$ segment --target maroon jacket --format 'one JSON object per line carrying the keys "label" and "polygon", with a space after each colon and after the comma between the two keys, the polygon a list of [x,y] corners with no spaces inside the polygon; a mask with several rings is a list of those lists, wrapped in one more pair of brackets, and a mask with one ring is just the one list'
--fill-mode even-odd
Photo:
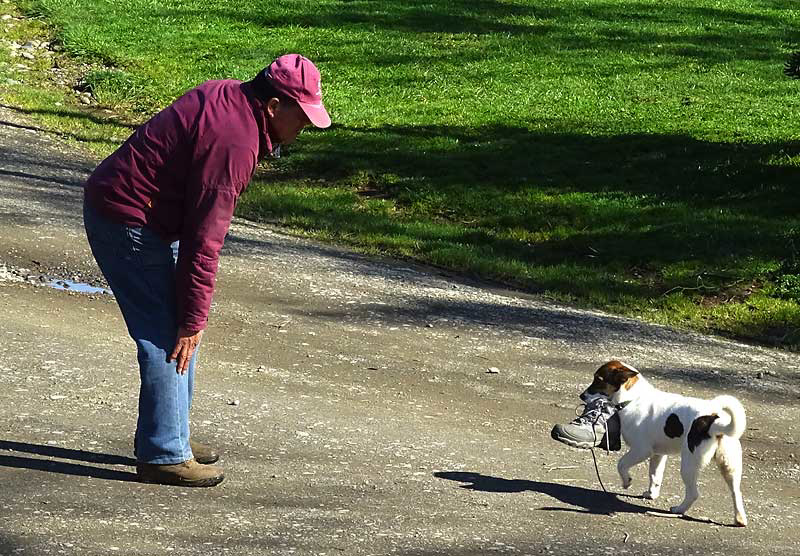
{"label": "maroon jacket", "polygon": [[180,240],[176,277],[178,323],[192,333],[205,329],[214,288],[219,255],[230,224],[236,202],[249,183],[258,161],[272,150],[263,103],[255,97],[251,84],[232,80],[208,81],[189,91],[136,130],[126,142],[100,164],[89,178],[85,187],[86,198],[95,209],[117,222],[134,227],[149,226],[168,242]]}

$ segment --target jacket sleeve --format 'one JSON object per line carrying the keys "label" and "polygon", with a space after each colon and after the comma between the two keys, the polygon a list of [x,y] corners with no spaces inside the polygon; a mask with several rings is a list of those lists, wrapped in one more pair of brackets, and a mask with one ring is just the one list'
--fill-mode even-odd
{"label": "jacket sleeve", "polygon": [[186,190],[183,225],[176,271],[177,323],[191,333],[195,333],[206,328],[209,312],[214,291],[219,255],[229,228],[238,197],[247,185],[255,168],[256,158],[247,150],[218,140],[195,164]]}
{"label": "jacket sleeve", "polygon": [[178,324],[192,334],[206,328],[209,311],[215,286],[219,255],[231,221],[237,198],[236,192],[229,189],[204,189],[187,203],[184,219],[184,230],[181,236],[176,274],[177,316]]}

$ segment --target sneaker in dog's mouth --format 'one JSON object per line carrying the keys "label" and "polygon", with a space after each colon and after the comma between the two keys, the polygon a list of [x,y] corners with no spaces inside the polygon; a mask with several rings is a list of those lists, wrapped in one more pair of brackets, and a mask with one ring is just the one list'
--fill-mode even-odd
{"label": "sneaker in dog's mouth", "polygon": [[606,434],[610,432],[609,421],[616,415],[617,407],[606,399],[602,397],[598,397],[585,404],[582,414],[568,424],[556,424],[551,431],[551,438],[576,448],[588,449],[601,446],[609,450],[619,450],[619,425],[615,426],[615,439]]}

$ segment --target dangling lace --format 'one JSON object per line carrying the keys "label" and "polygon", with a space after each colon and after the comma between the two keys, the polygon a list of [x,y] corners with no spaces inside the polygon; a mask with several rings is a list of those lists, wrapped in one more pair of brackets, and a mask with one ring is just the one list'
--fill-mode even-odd
{"label": "dangling lace", "polygon": [[[627,406],[629,402],[621,404],[614,404],[604,398],[599,397],[586,404],[582,404],[576,407],[576,414],[578,417],[572,422],[577,425],[590,424],[594,435],[594,443],[597,444],[597,433],[594,425],[601,424],[606,432],[608,431],[607,420],[613,416],[616,412]],[[593,448],[591,448],[592,455],[597,476],[601,486],[604,492],[608,492],[601,479],[595,453]],[[610,440],[607,434],[605,434],[606,442],[605,451],[610,452]],[[582,414],[578,414],[577,411],[583,406]]]}

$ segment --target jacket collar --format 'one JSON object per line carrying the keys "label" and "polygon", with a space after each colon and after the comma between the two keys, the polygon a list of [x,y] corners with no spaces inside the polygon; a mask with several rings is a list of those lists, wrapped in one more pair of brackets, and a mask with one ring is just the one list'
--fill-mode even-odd
{"label": "jacket collar", "polygon": [[258,159],[259,161],[268,156],[273,152],[273,146],[271,138],[269,134],[269,124],[266,116],[265,103],[256,96],[253,86],[251,82],[243,82],[241,87],[251,106],[259,131],[259,148]]}

